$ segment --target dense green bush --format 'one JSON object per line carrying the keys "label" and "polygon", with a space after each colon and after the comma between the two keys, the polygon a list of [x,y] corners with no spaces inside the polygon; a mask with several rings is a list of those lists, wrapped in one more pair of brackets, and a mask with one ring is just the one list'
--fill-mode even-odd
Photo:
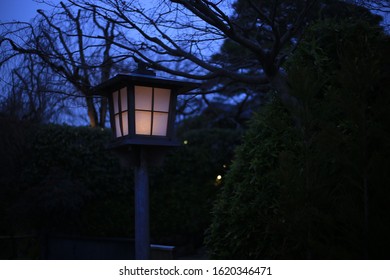
{"label": "dense green bush", "polygon": [[[202,245],[204,232],[210,222],[210,213],[216,192],[223,182],[226,169],[232,158],[234,148],[240,139],[241,132],[236,130],[217,128],[199,128],[185,131],[180,134],[181,141],[187,143],[174,150],[166,160],[164,166],[155,172],[151,182],[151,219],[152,235],[164,242],[185,242],[189,241],[198,245]],[[218,175],[222,176],[221,180],[216,179]]]}
{"label": "dense green bush", "polygon": [[208,231],[207,245],[212,258],[228,258],[303,259],[307,258],[324,259],[389,258],[390,243],[387,237],[390,232],[388,214],[390,210],[387,202],[390,197],[388,169],[390,165],[390,117],[389,80],[389,40],[379,29],[363,23],[337,23],[329,21],[319,23],[310,29],[288,66],[289,81],[292,93],[300,103],[292,116],[291,110],[288,114],[276,101],[262,113],[253,119],[242,146],[237,150],[236,158],[227,176],[226,183],[219,195],[213,210],[213,221]]}
{"label": "dense green bush", "polygon": [[[129,168],[122,168],[116,156],[105,148],[111,137],[109,131],[84,127],[75,127],[56,125],[34,125],[19,123],[12,123],[8,120],[2,120],[1,124],[5,133],[1,135],[2,155],[1,199],[1,231],[2,235],[21,234],[29,234],[33,232],[47,232],[106,237],[133,237],[134,224],[133,179],[133,171]],[[202,123],[188,129],[179,129],[181,141],[187,143],[172,150],[161,168],[150,168],[151,214],[152,242],[177,244],[188,243],[198,247],[202,242],[203,234],[210,222],[210,210],[216,191],[224,180],[216,180],[217,175],[223,175],[231,159],[234,147],[240,139],[240,131],[220,128],[202,128]]]}
{"label": "dense green bush", "polygon": [[[17,179],[8,185],[8,190],[14,194],[12,198],[8,195],[9,206],[6,210],[6,215],[12,223],[6,229],[11,233],[21,233],[44,230],[65,233],[74,233],[90,235],[129,235],[132,225],[128,221],[131,216],[132,192],[132,180],[128,173],[122,172],[117,159],[106,150],[105,146],[110,136],[107,131],[82,127],[77,128],[67,126],[51,125],[35,126],[23,130],[23,134],[29,134],[28,138],[22,146],[25,152],[23,159],[17,159],[19,165]],[[9,156],[18,156],[12,151],[8,151]],[[6,147],[13,147],[12,143]]]}
{"label": "dense green bush", "polygon": [[[256,258],[272,253],[274,245],[273,241],[282,243],[282,238],[284,226],[283,213],[280,213],[280,202],[279,197],[282,186],[280,179],[283,170],[279,168],[280,157],[283,155],[291,161],[295,155],[294,150],[299,148],[296,132],[292,129],[290,116],[283,109],[280,104],[274,103],[261,113],[254,116],[243,140],[243,144],[237,149],[235,159],[227,175],[225,184],[218,196],[213,213],[213,221],[209,229],[207,243],[211,256],[218,258],[233,258],[237,259]],[[299,170],[299,166],[295,167]]]}
{"label": "dense green bush", "polygon": [[0,232],[3,234],[10,234],[12,231],[9,225],[11,221],[9,216],[7,215],[7,211],[20,194],[20,191],[23,180],[21,174],[26,165],[26,161],[31,158],[30,139],[30,134],[31,130],[29,124],[25,123],[20,123],[17,121],[0,117],[0,197]]}

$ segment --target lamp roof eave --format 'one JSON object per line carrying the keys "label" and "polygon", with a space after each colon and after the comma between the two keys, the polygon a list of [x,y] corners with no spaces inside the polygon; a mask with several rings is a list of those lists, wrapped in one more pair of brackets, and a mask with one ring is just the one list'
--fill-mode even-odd
{"label": "lamp roof eave", "polygon": [[141,84],[153,86],[158,87],[166,87],[176,89],[177,94],[190,94],[189,92],[195,89],[200,87],[201,83],[180,80],[163,78],[149,75],[145,75],[132,73],[133,74],[119,74],[115,76],[92,88],[91,92],[95,95],[99,95],[106,96],[113,90],[120,88],[129,84]]}

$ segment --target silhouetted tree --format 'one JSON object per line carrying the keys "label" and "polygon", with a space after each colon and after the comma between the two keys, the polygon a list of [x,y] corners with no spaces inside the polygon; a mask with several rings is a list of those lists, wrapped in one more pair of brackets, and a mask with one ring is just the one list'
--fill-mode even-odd
{"label": "silhouetted tree", "polygon": [[[121,27],[120,35],[109,41],[121,49],[124,54],[146,62],[150,67],[173,75],[206,81],[214,80],[214,85],[205,84],[203,89],[209,92],[221,92],[227,85],[241,83],[237,90],[242,89],[244,85],[258,90],[265,87],[271,88],[277,91],[285,105],[292,107],[300,105],[290,94],[286,82],[286,74],[282,66],[286,58],[296,47],[308,21],[313,18],[313,14],[327,7],[328,3],[342,3],[338,1],[318,1],[314,0],[302,1],[278,0],[260,1],[237,1],[233,4],[220,1],[192,0],[160,0],[148,5],[141,1],[100,0],[92,3],[88,1],[70,1],[90,11],[95,11],[109,21]],[[223,48],[236,48],[237,56],[217,60],[214,55],[224,41]],[[215,83],[216,79],[223,82]],[[128,34],[135,34],[140,37],[133,36]]]}
{"label": "silhouetted tree", "polygon": [[[113,22],[104,20],[93,11],[77,9],[69,3],[65,4],[61,2],[50,14],[42,10],[38,10],[39,14],[32,23],[3,23],[0,44],[3,50],[0,66],[17,55],[26,55],[34,56],[35,61],[51,69],[64,84],[62,90],[65,94],[78,96],[84,98],[87,109],[90,125],[104,127],[107,113],[107,99],[94,99],[90,91],[91,87],[109,78],[114,65],[124,58],[113,55],[112,40],[115,35],[115,26]],[[105,37],[103,41],[92,40],[91,35]]]}
{"label": "silhouetted tree", "polygon": [[15,119],[28,121],[36,123],[45,123],[59,118],[59,112],[66,112],[65,104],[66,96],[56,94],[61,91],[61,86],[57,84],[56,75],[52,70],[39,62],[34,55],[27,54],[18,58],[19,66],[9,65],[13,69],[3,69],[2,74],[3,81],[9,80],[9,83],[3,85],[2,94],[2,98],[0,102],[0,113],[4,116]]}

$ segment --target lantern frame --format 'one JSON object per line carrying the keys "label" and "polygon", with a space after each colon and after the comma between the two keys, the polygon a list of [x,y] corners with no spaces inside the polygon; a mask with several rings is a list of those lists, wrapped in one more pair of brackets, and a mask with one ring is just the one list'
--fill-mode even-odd
{"label": "lantern frame", "polygon": [[[155,76],[154,72],[151,71],[147,74],[140,74],[136,73],[126,74],[119,74],[108,80],[93,88],[92,92],[94,94],[108,98],[110,117],[110,121],[113,138],[109,145],[109,148],[117,148],[130,145],[167,146],[177,146],[179,142],[175,142],[174,127],[176,112],[177,96],[183,94],[187,94],[192,90],[197,88],[201,85],[198,83],[180,80],[160,78]],[[136,95],[135,91],[136,87],[143,87],[152,88],[152,106],[150,111],[151,115],[151,120],[150,135],[136,134],[136,110],[141,111],[135,107],[135,101]],[[167,119],[167,126],[165,135],[153,135],[153,123],[154,113],[160,113],[153,107],[154,98],[156,98],[155,91],[157,89],[170,90],[168,112],[161,112],[168,114]],[[121,91],[126,87],[127,111],[127,127],[123,126],[125,122],[122,115],[126,111],[121,111]],[[115,91],[118,95],[118,110],[115,110],[114,97],[113,97]],[[115,119],[119,113],[119,123],[121,127],[121,132],[119,137],[118,128],[118,124]]]}

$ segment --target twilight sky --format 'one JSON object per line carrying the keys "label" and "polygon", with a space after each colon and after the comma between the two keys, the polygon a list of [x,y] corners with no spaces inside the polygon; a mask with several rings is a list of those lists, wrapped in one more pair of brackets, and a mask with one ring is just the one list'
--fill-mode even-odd
{"label": "twilight sky", "polygon": [[[15,20],[18,21],[28,21],[34,17],[37,13],[36,12],[37,9],[49,9],[51,8],[45,5],[46,4],[38,3],[42,0],[0,0],[0,22],[11,21]],[[385,16],[385,23],[389,25],[389,16]],[[56,3],[60,2],[60,0],[50,0]]]}
{"label": "twilight sky", "polygon": [[28,21],[34,17],[37,13],[36,12],[37,9],[45,9],[45,5],[37,2],[33,0],[0,0],[0,21],[3,22],[16,20],[17,21]]}

